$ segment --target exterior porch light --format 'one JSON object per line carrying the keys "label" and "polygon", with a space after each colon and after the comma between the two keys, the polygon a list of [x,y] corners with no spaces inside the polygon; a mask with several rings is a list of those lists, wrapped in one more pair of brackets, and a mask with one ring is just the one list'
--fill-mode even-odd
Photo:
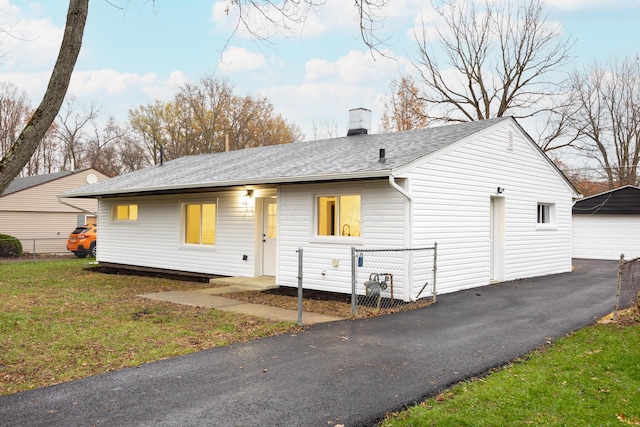
{"label": "exterior porch light", "polygon": [[242,196],[242,204],[246,206],[249,206],[253,197],[253,190],[251,189],[247,189],[245,194],[243,195]]}

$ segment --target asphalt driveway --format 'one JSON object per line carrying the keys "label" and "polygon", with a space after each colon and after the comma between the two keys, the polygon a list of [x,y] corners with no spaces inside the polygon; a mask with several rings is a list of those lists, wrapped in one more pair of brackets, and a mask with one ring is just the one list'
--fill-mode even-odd
{"label": "asphalt driveway", "polygon": [[613,310],[618,262],[575,260],[576,270],[571,273],[510,282],[439,296],[437,304],[421,309],[368,319],[339,321],[314,325],[297,334],[272,337],[196,353],[41,389],[0,397],[0,426],[63,425],[67,426],[114,425],[158,426],[169,425],[192,426],[212,425],[221,426],[326,426],[341,424],[348,426],[371,425],[392,411],[436,393],[453,383],[485,372],[584,326]]}

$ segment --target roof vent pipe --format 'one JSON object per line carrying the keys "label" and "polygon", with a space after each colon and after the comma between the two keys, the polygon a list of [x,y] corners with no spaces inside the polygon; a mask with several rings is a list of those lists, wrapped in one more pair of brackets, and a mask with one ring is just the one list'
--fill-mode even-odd
{"label": "roof vent pipe", "polygon": [[367,134],[371,128],[371,110],[363,108],[357,108],[349,110],[349,127],[348,131],[347,136],[360,135]]}
{"label": "roof vent pipe", "polygon": [[386,161],[385,153],[385,149],[384,148],[380,148],[382,149],[379,149],[379,162],[381,163],[385,163]]}

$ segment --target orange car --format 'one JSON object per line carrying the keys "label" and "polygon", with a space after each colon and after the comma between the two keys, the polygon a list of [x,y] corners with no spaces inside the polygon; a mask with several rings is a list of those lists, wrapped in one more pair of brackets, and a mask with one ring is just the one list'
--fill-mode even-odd
{"label": "orange car", "polygon": [[92,224],[89,225],[79,226],[69,235],[66,246],[69,251],[73,252],[75,256],[79,258],[92,257],[96,257],[96,236],[97,226]]}

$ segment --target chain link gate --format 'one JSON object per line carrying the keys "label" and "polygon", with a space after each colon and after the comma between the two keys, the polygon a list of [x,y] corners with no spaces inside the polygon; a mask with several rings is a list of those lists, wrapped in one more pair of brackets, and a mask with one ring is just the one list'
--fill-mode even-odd
{"label": "chain link gate", "polygon": [[640,304],[640,258],[636,258],[628,261],[624,261],[624,254],[620,255],[616,295],[616,301],[614,311],[614,320],[618,321],[618,311],[630,308],[635,304]]}
{"label": "chain link gate", "polygon": [[436,299],[437,243],[431,247],[415,248],[361,249],[351,248],[352,274],[352,315],[357,315],[357,305],[371,307],[377,310],[393,308],[414,303],[419,300],[430,297],[434,303]]}

